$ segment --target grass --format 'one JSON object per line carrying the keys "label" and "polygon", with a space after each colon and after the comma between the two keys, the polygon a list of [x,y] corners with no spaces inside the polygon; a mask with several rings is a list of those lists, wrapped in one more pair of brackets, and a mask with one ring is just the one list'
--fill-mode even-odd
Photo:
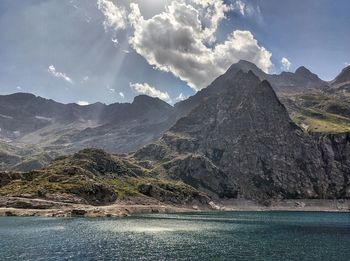
{"label": "grass", "polygon": [[307,125],[307,131],[312,132],[336,133],[346,132],[350,132],[350,119],[339,115],[325,112],[320,110],[307,108],[309,109],[303,109],[298,113],[292,114],[292,118],[298,125],[302,126]]}
{"label": "grass", "polygon": [[[139,185],[151,184],[157,191],[162,191],[166,194],[191,195],[196,195],[197,191],[192,187],[183,183],[182,181],[173,180],[165,176],[162,168],[158,165],[151,169],[147,169],[137,164],[135,160],[113,156],[97,150],[84,150],[72,156],[62,157],[55,161],[44,169],[37,171],[25,173],[14,173],[10,174],[10,183],[4,182],[0,189],[0,196],[18,196],[25,195],[35,197],[42,197],[46,194],[63,193],[73,194],[86,200],[91,203],[105,203],[109,201],[114,201],[116,198],[121,199],[132,197],[143,196],[139,191]],[[0,182],[3,180],[0,175]]]}
{"label": "grass", "polygon": [[340,94],[335,95],[330,93],[313,90],[308,93],[298,94],[294,96],[282,97],[283,100],[293,121],[304,129],[309,132],[332,133],[337,133],[350,132],[350,100],[346,97],[344,97]]}

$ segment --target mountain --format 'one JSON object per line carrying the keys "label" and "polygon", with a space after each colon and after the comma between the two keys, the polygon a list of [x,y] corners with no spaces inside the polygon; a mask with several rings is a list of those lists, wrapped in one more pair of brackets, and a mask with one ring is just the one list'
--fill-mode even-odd
{"label": "mountain", "polygon": [[220,91],[204,99],[185,116],[180,119],[157,141],[149,144],[133,153],[122,155],[112,155],[96,149],[86,149],[71,156],[59,157],[50,164],[40,170],[28,172],[8,172],[0,173],[0,195],[5,196],[48,199],[58,201],[80,202],[98,205],[109,204],[119,199],[126,199],[136,203],[140,198],[170,204],[190,205],[197,204],[212,206],[211,201],[220,202],[225,199],[241,198],[254,200],[266,205],[275,200],[286,199],[350,199],[350,134],[310,134],[305,132],[292,121],[285,107],[280,101],[270,83],[265,80],[261,81],[252,71],[246,72],[238,71],[233,78],[229,73],[214,81],[210,88],[218,88]]}
{"label": "mountain", "polygon": [[304,67],[298,68],[295,73],[284,72],[278,75],[270,75],[265,73],[252,63],[245,61],[240,61],[229,68],[226,73],[214,80],[207,88],[203,89],[188,99],[178,103],[173,107],[158,99],[149,97],[145,95],[137,96],[132,103],[117,103],[109,105],[97,103],[86,106],[80,106],[76,104],[63,104],[29,94],[22,93],[0,96],[0,156],[2,160],[0,169],[5,170],[14,169],[26,171],[39,168],[47,164],[59,155],[65,155],[74,153],[82,149],[92,147],[102,149],[111,153],[126,153],[137,150],[147,144],[151,143],[159,138],[178,120],[187,115],[200,104],[205,102],[213,96],[225,93],[228,86],[235,82],[238,74],[251,72],[261,80],[267,80],[271,85],[286,108],[293,121],[308,132],[334,133],[350,131],[350,103],[345,91],[326,87],[326,83],[321,80],[314,74]]}
{"label": "mountain", "polygon": [[347,91],[349,91],[350,87],[350,66],[347,66],[347,67],[343,69],[341,73],[332,81],[331,82],[332,87],[335,88],[343,89]]}
{"label": "mountain", "polygon": [[266,81],[261,81],[251,71],[247,73],[239,72],[234,81],[227,84],[226,91],[208,98],[175,124],[162,138],[158,143],[150,145],[136,152],[135,157],[139,160],[147,160],[153,163],[158,162],[170,176],[181,180],[206,193],[220,197],[238,197],[266,200],[273,198],[348,198],[350,194],[350,185],[349,181],[350,167],[349,151],[350,147],[350,134],[310,135],[303,132],[290,118],[286,109],[277,97],[271,85]]}
{"label": "mountain", "polygon": [[320,79],[316,74],[314,74],[304,67],[299,67],[294,73],[288,72],[283,72],[280,74],[267,74],[264,72],[254,64],[247,61],[241,60],[237,63],[232,65],[226,72],[226,73],[220,76],[211,83],[207,88],[203,89],[188,99],[175,104],[175,108],[177,112],[178,118],[185,115],[203,101],[207,98],[214,94],[220,93],[225,90],[227,84],[235,79],[237,73],[241,71],[245,73],[252,72],[261,80],[267,80],[272,86],[277,93],[288,93],[295,93],[311,89],[322,89],[329,85]]}
{"label": "mountain", "polygon": [[59,155],[76,152],[87,147],[100,148],[113,153],[122,153],[135,150],[160,137],[172,124],[171,117],[173,107],[157,98],[152,98],[145,95],[137,96],[132,103],[106,105],[97,103],[86,106],[80,106],[76,104],[62,104],[29,94],[18,93],[13,95],[0,96],[0,151],[5,163],[1,164],[2,169],[14,168],[20,170],[29,170],[43,166]]}

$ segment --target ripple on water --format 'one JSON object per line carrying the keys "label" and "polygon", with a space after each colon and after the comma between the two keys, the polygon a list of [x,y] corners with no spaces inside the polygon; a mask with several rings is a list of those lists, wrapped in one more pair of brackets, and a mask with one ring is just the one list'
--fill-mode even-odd
{"label": "ripple on water", "polygon": [[10,217],[0,218],[0,238],[1,260],[133,260],[137,259],[146,260],[347,260],[350,255],[350,216],[346,213],[332,213],[254,212],[230,212],[228,213],[212,213],[164,215],[148,215],[119,219],[54,219],[32,218],[16,218]]}

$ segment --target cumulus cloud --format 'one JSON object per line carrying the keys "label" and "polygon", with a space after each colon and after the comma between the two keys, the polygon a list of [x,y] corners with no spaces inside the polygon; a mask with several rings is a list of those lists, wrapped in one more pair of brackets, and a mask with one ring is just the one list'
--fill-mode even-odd
{"label": "cumulus cloud", "polygon": [[126,11],[124,7],[118,5],[117,3],[110,0],[97,0],[97,5],[98,9],[102,12],[105,18],[103,24],[106,31],[109,29],[117,30],[126,28]]}
{"label": "cumulus cloud", "polygon": [[89,105],[89,102],[85,101],[78,101],[77,104],[81,106],[85,106]]}
{"label": "cumulus cloud", "polygon": [[291,63],[287,58],[283,57],[281,61],[282,66],[281,69],[285,71],[290,71],[290,68],[292,64]]}
{"label": "cumulus cloud", "polygon": [[170,97],[167,92],[163,92],[150,85],[146,83],[140,84],[142,83],[130,83],[130,87],[136,92],[141,94],[145,94],[149,96],[158,98],[169,102],[171,101]]}
{"label": "cumulus cloud", "polygon": [[65,74],[66,73],[56,71],[56,68],[52,65],[51,64],[48,68],[48,72],[53,76],[57,78],[59,78],[65,80],[67,82],[68,82],[72,84],[73,82],[71,78]]}
{"label": "cumulus cloud", "polygon": [[105,16],[104,26],[106,30],[111,27],[115,30],[124,29],[130,25],[131,33],[129,40],[130,45],[137,53],[145,58],[148,63],[156,69],[170,73],[184,81],[195,90],[199,90],[205,87],[217,77],[225,72],[231,64],[235,63],[242,59],[247,60],[254,63],[264,71],[269,72],[272,66],[271,53],[261,46],[250,31],[236,30],[229,34],[224,42],[217,42],[216,35],[221,21],[226,19],[226,14],[231,11],[236,11],[244,15],[251,15],[256,10],[242,0],[232,0],[230,4],[222,0],[172,0],[166,7],[164,11],[146,20],[142,15],[137,3],[131,3],[127,14],[126,8],[111,0],[97,0],[98,7]]}
{"label": "cumulus cloud", "polygon": [[196,90],[200,90],[208,85],[217,77],[222,74],[228,69],[230,65],[237,62],[241,59],[247,60],[254,63],[264,71],[268,72],[271,65],[271,53],[258,44],[251,32],[237,30],[231,33],[223,43],[217,43],[215,37],[219,24],[225,17],[225,13],[234,8],[230,5],[226,5],[223,1],[217,0],[174,0],[169,5],[164,12],[156,15],[149,19],[143,17],[137,4],[130,4],[131,11],[128,16],[134,32],[129,41],[134,50],[146,59],[148,63],[155,68],[163,71],[170,72],[185,82],[191,87]]}

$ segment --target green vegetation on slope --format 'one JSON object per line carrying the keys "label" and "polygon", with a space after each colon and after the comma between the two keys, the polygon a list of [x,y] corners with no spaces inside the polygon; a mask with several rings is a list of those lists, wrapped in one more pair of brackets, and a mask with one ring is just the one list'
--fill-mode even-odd
{"label": "green vegetation on slope", "polygon": [[86,149],[71,156],[61,157],[52,162],[50,165],[42,169],[26,173],[0,173],[0,196],[9,196],[44,197],[49,194],[69,194],[82,199],[91,204],[106,204],[114,202],[117,199],[123,199],[131,197],[149,196],[160,201],[176,203],[184,202],[195,199],[204,199],[205,195],[199,192],[192,187],[185,184],[181,181],[166,178],[154,171],[145,168],[126,158],[120,158],[95,149]]}
{"label": "green vegetation on slope", "polygon": [[335,133],[350,132],[350,98],[342,94],[328,91],[313,90],[306,93],[292,94],[280,94],[281,101],[284,103],[291,117],[300,127],[309,132]]}

